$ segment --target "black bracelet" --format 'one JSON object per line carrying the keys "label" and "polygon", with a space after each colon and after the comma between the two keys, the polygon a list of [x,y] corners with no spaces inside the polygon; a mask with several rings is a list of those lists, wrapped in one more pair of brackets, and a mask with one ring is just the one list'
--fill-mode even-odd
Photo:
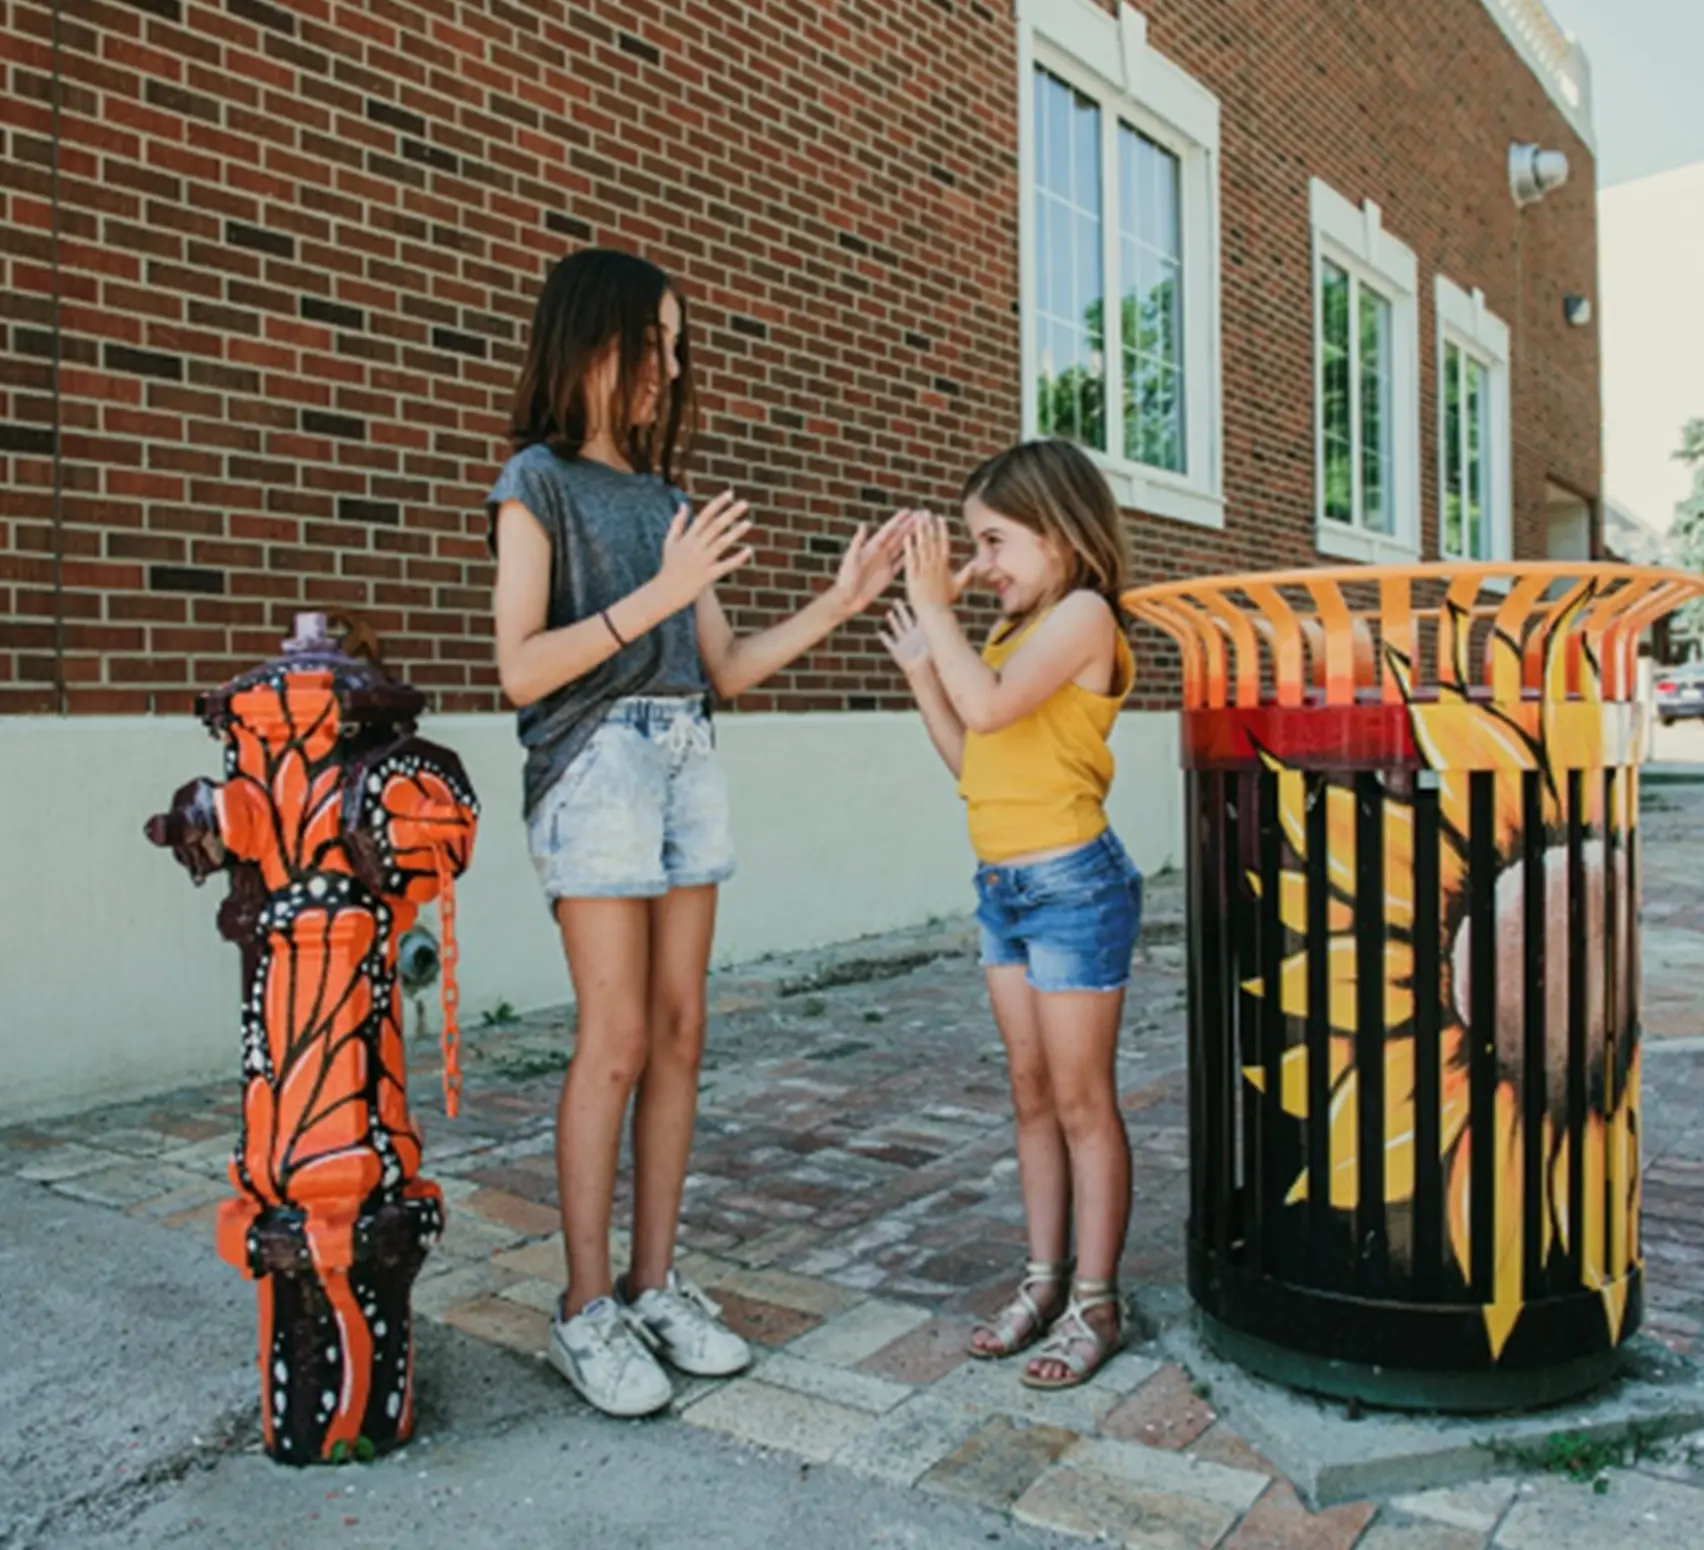
{"label": "black bracelet", "polygon": [[600,609],[600,616],[611,634],[617,642],[619,647],[625,649],[629,643],[625,640],[612,621],[607,609]]}

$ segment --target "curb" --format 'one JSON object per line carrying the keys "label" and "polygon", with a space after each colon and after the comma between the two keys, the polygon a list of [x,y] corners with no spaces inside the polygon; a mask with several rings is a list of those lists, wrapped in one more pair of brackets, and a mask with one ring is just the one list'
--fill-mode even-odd
{"label": "curb", "polygon": [[1704,786],[1704,765],[1647,765],[1640,773],[1639,779],[1642,786]]}

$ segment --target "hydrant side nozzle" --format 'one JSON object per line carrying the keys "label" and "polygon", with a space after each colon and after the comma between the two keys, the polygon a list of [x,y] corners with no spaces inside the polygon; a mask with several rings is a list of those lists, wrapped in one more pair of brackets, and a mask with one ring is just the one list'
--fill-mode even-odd
{"label": "hydrant side nozzle", "polygon": [[398,948],[398,970],[405,992],[409,994],[418,994],[429,988],[437,980],[441,966],[441,956],[438,944],[431,931],[423,927],[415,927],[404,933]]}
{"label": "hydrant side nozzle", "polygon": [[200,777],[178,789],[167,812],[154,815],[144,825],[145,836],[155,846],[171,849],[175,858],[189,873],[198,886],[226,864],[226,849],[220,830],[213,782]]}

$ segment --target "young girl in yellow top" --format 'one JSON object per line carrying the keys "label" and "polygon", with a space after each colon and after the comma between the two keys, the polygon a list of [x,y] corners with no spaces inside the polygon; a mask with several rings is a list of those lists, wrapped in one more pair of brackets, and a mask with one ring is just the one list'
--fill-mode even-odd
{"label": "young girl in yellow top", "polygon": [[[891,610],[883,640],[906,674],[936,750],[959,781],[976,856],[981,960],[1009,1063],[1030,1257],[1013,1302],[971,1335],[972,1355],[1001,1358],[1039,1344],[1021,1377],[1030,1387],[1063,1388],[1083,1382],[1118,1348],[1124,1333],[1116,1276],[1130,1212],[1130,1157],[1114,1079],[1116,1040],[1141,911],[1142,879],[1108,826],[1103,804],[1115,766],[1106,740],[1133,681],[1134,665],[1118,612],[1128,562],[1120,510],[1093,462],[1070,442],[1047,440],[1018,445],[978,468],[965,484],[964,511],[978,554],[956,577],[950,568],[947,525],[928,513],[913,517],[907,538],[905,604]],[[974,576],[999,596],[1003,617],[979,657],[953,615],[955,597]],[[1075,1276],[1067,1246],[1075,1217]]]}

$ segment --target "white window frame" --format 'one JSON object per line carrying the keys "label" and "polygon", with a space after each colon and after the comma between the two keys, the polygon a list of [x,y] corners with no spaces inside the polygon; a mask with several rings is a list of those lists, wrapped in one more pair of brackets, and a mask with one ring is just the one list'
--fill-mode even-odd
{"label": "white window frame", "polygon": [[1510,386],[1511,335],[1509,326],[1488,309],[1483,291],[1476,287],[1470,294],[1440,274],[1435,281],[1438,340],[1438,553],[1444,559],[1461,560],[1467,556],[1449,553],[1445,547],[1447,495],[1447,392],[1448,346],[1453,345],[1486,369],[1489,393],[1489,438],[1485,452],[1488,489],[1486,507],[1490,547],[1486,563],[1505,562],[1513,558],[1513,467]]}
{"label": "white window frame", "polygon": [[[1028,438],[1040,434],[1034,387],[1039,371],[1036,282],[1034,75],[1039,65],[1094,100],[1101,107],[1103,191],[1117,186],[1118,128],[1121,120],[1174,154],[1180,161],[1186,474],[1159,469],[1107,451],[1090,449],[1122,507],[1207,527],[1224,527],[1219,176],[1219,99],[1147,44],[1147,20],[1129,3],[1121,3],[1116,17],[1091,0],[1018,0],[1021,346],[1023,433]],[[1106,279],[1106,425],[1122,446],[1123,405],[1122,340],[1118,326],[1119,228],[1113,203],[1103,195],[1103,273]]]}
{"label": "white window frame", "polygon": [[[1420,554],[1421,466],[1419,439],[1419,384],[1418,265],[1414,252],[1383,229],[1380,207],[1371,201],[1357,207],[1316,177],[1309,188],[1313,239],[1311,314],[1313,339],[1317,549],[1321,554],[1352,561],[1385,563],[1417,560]],[[1324,266],[1327,261],[1351,274],[1362,286],[1373,290],[1391,305],[1392,402],[1391,407],[1393,533],[1384,535],[1326,518],[1325,509],[1324,349],[1321,304]],[[1356,463],[1359,467],[1359,422],[1355,426]],[[1359,339],[1358,319],[1351,339]]]}

